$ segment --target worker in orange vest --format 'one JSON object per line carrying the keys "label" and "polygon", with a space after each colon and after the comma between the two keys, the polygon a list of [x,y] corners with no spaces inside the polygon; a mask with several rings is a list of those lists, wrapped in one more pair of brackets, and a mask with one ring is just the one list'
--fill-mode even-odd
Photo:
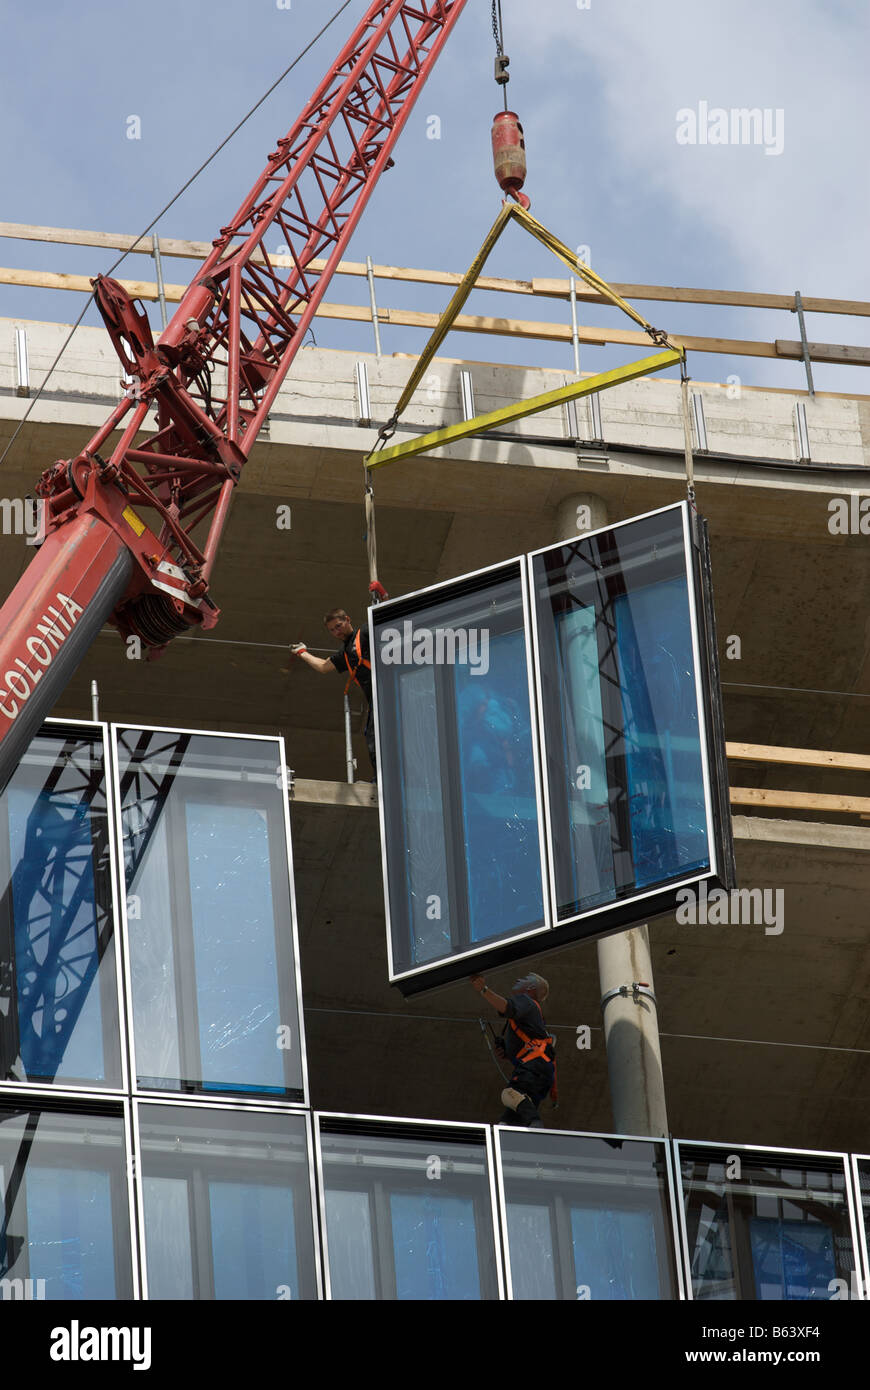
{"label": "worker in orange vest", "polygon": [[367,714],[364,733],[375,781],[377,776],[375,741],[372,707],[372,684],[370,650],[368,629],[355,628],[351,619],[343,608],[334,608],[324,616],[324,624],[332,637],[342,642],[342,650],[329,657],[321,658],[310,653],[304,641],[290,645],[291,654],[298,657],[314,670],[324,674],[337,671],[348,675],[346,691],[353,682],[360,688],[367,702]]}
{"label": "worker in orange vest", "polygon": [[534,973],[530,973],[514,983],[510,998],[506,999],[489,989],[481,976],[473,976],[470,983],[482,998],[507,1020],[501,1037],[495,1044],[496,1055],[507,1059],[512,1065],[512,1076],[501,1097],[505,1109],[498,1123],[543,1128],[538,1109],[541,1102],[548,1094],[556,1101],[555,1038],[548,1033],[541,1008],[549,993],[548,981]]}

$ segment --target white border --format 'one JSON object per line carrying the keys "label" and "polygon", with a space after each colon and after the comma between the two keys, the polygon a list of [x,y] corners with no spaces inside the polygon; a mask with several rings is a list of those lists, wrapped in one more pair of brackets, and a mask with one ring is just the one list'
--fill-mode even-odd
{"label": "white border", "polygon": [[[724,1150],[736,1155],[756,1153],[777,1157],[785,1155],[790,1157],[836,1159],[843,1163],[844,1189],[849,1220],[855,1268],[860,1264],[859,1233],[851,1181],[849,1153],[841,1151],[824,1151],[794,1148],[786,1148],[770,1145],[731,1143],[682,1139],[674,1139],[674,1171],[679,1190],[679,1211],[683,1250],[685,1262],[686,1300],[694,1301],[689,1244],[685,1210],[685,1195],[681,1169],[680,1146]],[[755,1302],[760,1300],[745,1299],[738,1302]]]}
{"label": "white border", "polygon": [[[476,957],[483,953],[525,939],[531,940],[550,931],[553,925],[547,890],[549,874],[544,820],[545,812],[544,788],[541,777],[542,759],[539,741],[535,679],[529,635],[533,617],[529,605],[528,561],[524,554],[370,607],[368,613],[370,650],[372,654],[373,692],[372,712],[374,720],[378,771],[378,804],[387,942],[388,980],[391,985],[425,975],[435,968]],[[375,672],[373,614],[401,606],[422,596],[448,590],[480,576],[518,566],[521,593],[528,693],[541,878],[542,925],[478,943],[459,953],[450,953],[399,973],[395,973],[389,879],[386,850],[387,841],[381,771],[383,765],[380,739]]]}

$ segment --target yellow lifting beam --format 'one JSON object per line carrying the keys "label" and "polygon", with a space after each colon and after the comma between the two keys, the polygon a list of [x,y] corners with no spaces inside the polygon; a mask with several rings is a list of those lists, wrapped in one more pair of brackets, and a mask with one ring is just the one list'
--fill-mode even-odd
{"label": "yellow lifting beam", "polygon": [[[590,394],[659,370],[681,361],[685,353],[673,345],[661,330],[656,329],[590,268],[577,259],[570,249],[518,203],[506,203],[502,207],[477,256],[456,290],[418,361],[401,396],[389,425],[379,434],[379,446],[365,457],[364,464],[369,472],[392,461],[422,453],[477,433],[490,430],[571,399]],[[517,222],[594,289],[639,324],[664,351],[626,366],[613,369],[515,404],[427,434],[388,448],[382,447],[410,400],[474,287],[492,250],[506,226],[511,221]]]}
{"label": "yellow lifting beam", "polygon": [[575,399],[640,377],[678,363],[683,355],[679,349],[669,349],[662,352],[584,379],[542,394],[411,439],[406,442],[376,451],[366,457],[366,468],[372,470],[399,459],[430,451],[471,435],[492,430],[518,419],[547,409],[568,400]]}

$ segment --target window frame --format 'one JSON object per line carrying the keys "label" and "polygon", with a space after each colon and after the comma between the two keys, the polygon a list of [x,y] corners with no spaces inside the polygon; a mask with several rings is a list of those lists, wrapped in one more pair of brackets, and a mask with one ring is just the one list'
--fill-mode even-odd
{"label": "window frame", "polygon": [[[397,1141],[404,1137],[426,1141],[431,1133],[434,1143],[439,1130],[454,1134],[462,1132],[480,1136],[481,1142],[471,1147],[483,1153],[486,1176],[485,1193],[470,1192],[475,1214],[475,1238],[478,1257],[478,1275],[482,1273],[481,1259],[487,1248],[481,1214],[488,1217],[497,1290],[493,1298],[481,1298],[478,1302],[496,1302],[505,1300],[504,1262],[498,1206],[495,1167],[495,1149],[491,1125],[326,1111],[315,1111],[313,1115],[319,1222],[322,1242],[324,1278],[324,1299],[333,1300],[328,1248],[327,1191],[322,1138],[324,1133],[358,1133],[361,1138],[382,1136],[389,1139],[391,1128],[406,1131],[396,1135]],[[391,1300],[380,1293],[374,1301],[396,1301],[395,1259],[390,1254],[392,1236],[389,1208],[390,1190],[381,1178],[371,1186],[381,1186],[380,1202],[369,1197],[372,1237],[372,1263],[377,1289],[388,1285],[393,1291]],[[331,1132],[328,1127],[331,1121],[337,1126]],[[347,1186],[343,1190],[351,1191],[360,1189]]]}
{"label": "window frame", "polygon": [[[567,1139],[617,1140],[661,1146],[665,1163],[664,1190],[662,1194],[662,1234],[667,1246],[660,1248],[657,1242],[657,1264],[661,1278],[669,1255],[674,1289],[672,1297],[658,1301],[683,1301],[686,1297],[673,1156],[669,1139],[661,1136],[642,1136],[589,1131],[551,1130],[533,1131],[536,1136],[556,1136]],[[574,1268],[573,1242],[568,1238],[565,1224],[559,1221],[559,1203],[566,1208],[569,1222],[571,1206],[558,1192],[539,1193],[538,1205],[547,1205],[553,1238],[552,1246],[557,1267],[557,1286],[564,1286],[570,1273]],[[514,1300],[508,1220],[508,1200],[502,1144],[502,1136],[509,1138],[520,1132],[513,1126],[494,1125],[493,1129],[503,1250],[505,1267],[506,1299]],[[637,1202],[637,1210],[650,1210],[641,1202]]]}
{"label": "window frame", "polygon": [[[678,1187],[678,1206],[686,1295],[689,1301],[708,1302],[704,1299],[695,1299],[692,1266],[693,1251],[689,1244],[688,1223],[686,1207],[687,1196],[682,1169],[681,1150],[707,1150],[740,1157],[744,1155],[754,1156],[759,1162],[769,1160],[771,1166],[787,1167],[789,1158],[796,1160],[794,1166],[798,1168],[801,1160],[811,1160],[802,1166],[810,1172],[813,1166],[812,1160],[821,1160],[830,1166],[841,1165],[844,1182],[843,1195],[853,1256],[853,1269],[860,1266],[860,1219],[857,1215],[848,1153],[841,1151],[825,1151],[742,1144],[731,1144],[713,1141],[674,1139],[674,1170]],[[710,1301],[756,1302],[761,1300],[744,1297],[742,1293],[735,1299]],[[738,1265],[739,1256],[734,1261],[735,1279],[746,1266]],[[800,1189],[795,1189],[795,1197],[800,1197]],[[750,1269],[750,1274],[754,1282],[754,1271]]]}
{"label": "window frame", "polygon": [[[300,965],[297,910],[289,812],[288,773],[283,736],[214,731],[159,725],[116,723],[111,725],[112,745],[113,801],[118,820],[117,835],[119,874],[123,889],[120,907],[125,975],[128,985],[127,1014],[131,1094],[166,1100],[181,1098],[191,1104],[204,1097],[228,1105],[250,1103],[283,1107],[310,1104]],[[192,1089],[183,1089],[190,1079],[178,1078],[180,1086],[163,1088],[140,1084],[136,1059],[134,996],[130,928],[127,909],[128,889],[124,856],[123,809],[120,786],[121,765],[119,742],[122,732],[158,735],[199,737],[274,745],[276,756],[276,775],[283,814],[267,811],[270,876],[273,904],[273,937],[276,955],[276,975],[280,1004],[282,982],[292,975],[293,984],[284,983],[285,999],[295,999],[301,1087],[286,1087],[284,1093],[256,1088],[219,1090],[214,1082],[194,1081]],[[169,853],[183,868],[181,887],[170,887],[173,895],[179,892],[187,899],[182,922],[177,914],[170,925],[177,997],[191,998],[189,1007],[176,1009],[180,1062],[185,1062],[185,1049],[195,1055],[200,1051],[192,915],[189,902],[188,844],[186,835],[176,836]],[[276,888],[287,884],[291,934],[288,942],[278,929]],[[283,833],[284,852],[271,832],[273,827]],[[200,785],[200,779],[191,775],[188,789]],[[251,793],[251,807],[263,810]],[[182,940],[176,925],[185,933]],[[184,796],[184,805],[192,798]]]}
{"label": "window frame", "polygon": [[[121,894],[115,812],[111,728],[107,722],[52,718],[45,720],[33,736],[27,750],[36,739],[58,733],[61,751],[60,738],[75,737],[101,751],[103,792],[106,826],[106,864],[104,868],[109,901],[101,905],[98,898],[94,926],[97,941],[102,930],[110,928],[111,938],[99,960],[110,950],[114,984],[104,976],[99,981],[103,1060],[107,1074],[115,1065],[118,1081],[98,1081],[91,1078],[65,1079],[55,1082],[45,1078],[27,1079],[0,1078],[0,1095],[10,1087],[16,1093],[25,1088],[36,1095],[62,1095],[66,1093],[107,1098],[126,1095],[130,1076],[122,966],[123,948],[121,929]],[[4,1021],[0,1016],[0,1030],[8,1034],[14,1030],[15,1041],[19,1042],[14,910],[11,903],[11,861],[8,812],[4,805],[0,811],[0,883],[7,867],[10,898],[0,923],[0,941],[8,942],[13,967],[9,1016]],[[92,835],[90,856],[96,888],[98,863],[95,857],[96,846]]]}

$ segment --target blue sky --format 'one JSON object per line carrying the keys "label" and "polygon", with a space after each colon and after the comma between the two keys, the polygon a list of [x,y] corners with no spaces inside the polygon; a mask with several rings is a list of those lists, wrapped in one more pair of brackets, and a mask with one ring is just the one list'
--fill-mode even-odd
{"label": "blue sky", "polygon": [[[607,279],[867,299],[866,249],[870,193],[865,146],[870,103],[865,76],[870,10],[861,0],[733,0],[726,6],[687,0],[574,0],[503,0],[506,48],[511,57],[510,101],[526,127],[532,211],[567,243],[589,245],[593,267]],[[2,220],[135,233],[143,228],[329,16],[338,0],[249,0],[152,0],[146,8],[127,0],[80,0],[74,7],[51,1],[6,12],[0,69]],[[350,259],[465,270],[500,205],[492,173],[488,131],[501,97],[493,82],[489,0],[470,1],[397,147],[396,167],[382,178],[348,254]],[[367,4],[357,0],[158,226],[162,234],[209,240],[229,218]],[[768,339],[798,337],[794,315],[640,303],[641,310],[672,332]],[[760,107],[777,123],[782,152],[767,153],[763,144],[679,144],[679,111]],[[0,264],[95,274],[113,259],[105,252],[2,240]],[[571,349],[465,336],[450,340],[450,355],[571,367]],[[689,366],[696,379],[720,379],[735,369],[747,382],[803,387],[801,366],[694,354]],[[0,287],[0,315],[72,321],[83,303],[76,294]],[[491,271],[522,278],[564,272],[515,228],[493,258]],[[868,320],[810,315],[809,337],[828,342],[870,342]],[[561,319],[565,306],[478,294],[472,310]],[[440,290],[380,286],[382,303],[437,310],[445,300]],[[332,322],[316,325],[318,343],[369,350],[371,330]],[[816,367],[821,389],[870,392],[867,370]],[[419,351],[423,334],[387,328],[384,351]],[[327,298],[347,302],[363,300],[364,286],[342,276]],[[149,261],[139,256],[125,261],[118,276],[153,278]],[[583,369],[609,365],[610,350],[588,349]],[[169,281],[189,275],[192,263],[168,262]],[[612,312],[586,310],[583,321],[614,323]],[[141,139],[126,138],[132,115],[141,120]],[[440,140],[427,138],[432,114],[440,118]]]}

